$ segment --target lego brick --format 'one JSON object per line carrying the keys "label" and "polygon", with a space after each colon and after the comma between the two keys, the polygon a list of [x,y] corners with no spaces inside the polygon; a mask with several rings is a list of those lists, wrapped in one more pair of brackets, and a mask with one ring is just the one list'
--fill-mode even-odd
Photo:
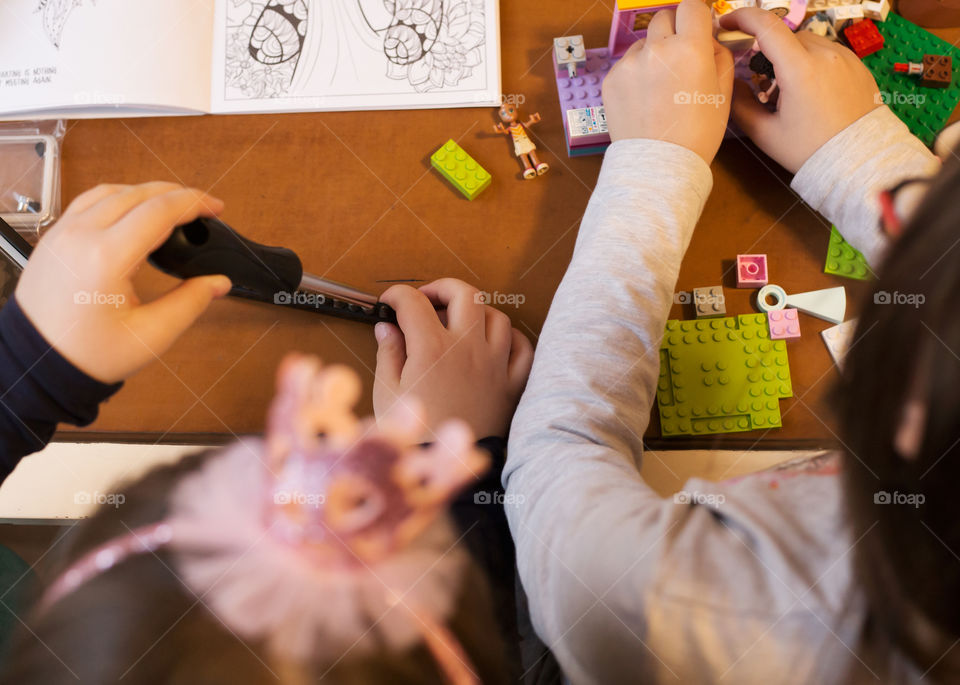
{"label": "lego brick", "polygon": [[785,306],[795,308],[809,315],[837,324],[842,323],[845,315],[846,300],[844,286],[788,295],[785,299]]}
{"label": "lego brick", "polygon": [[952,79],[952,57],[943,55],[933,55],[925,54],[922,59],[923,70],[918,84],[927,88],[946,88],[950,86]]}
{"label": "lego brick", "polygon": [[696,318],[704,318],[722,316],[726,314],[724,293],[721,286],[712,286],[710,287],[693,288],[693,300],[695,308]]}
{"label": "lego brick", "polygon": [[651,0],[643,2],[633,3],[631,7],[625,7],[620,3],[615,4],[608,41],[608,54],[613,58],[618,58],[635,42],[641,38],[645,37],[647,28],[654,14],[659,10],[676,8],[679,3],[665,3],[661,0]]}
{"label": "lego brick", "polygon": [[797,338],[801,337],[798,310],[791,308],[786,308],[781,310],[771,311],[767,313],[769,326],[770,338],[774,340],[782,339]]}
{"label": "lego brick", "polygon": [[891,8],[888,0],[864,0],[861,5],[865,17],[877,22],[881,22],[886,20]]}
{"label": "lego brick", "polygon": [[852,319],[842,323],[823,330],[821,333],[822,338],[834,362],[841,371],[843,370],[844,362],[846,356],[853,342],[857,324],[857,319]]}
{"label": "lego brick", "polygon": [[862,58],[883,48],[884,40],[876,26],[869,18],[846,27],[843,32],[844,37],[850,47],[858,57]]}
{"label": "lego brick", "polygon": [[[608,57],[608,50],[604,48],[586,49],[586,62],[575,78],[570,78],[565,67],[556,64],[556,54],[553,55],[555,75],[568,155],[587,154],[603,151],[610,144],[609,133],[599,133],[586,139],[582,143],[572,138],[567,112],[571,110],[578,110],[602,107],[602,81],[617,59]],[[578,144],[589,149],[577,150]]]}
{"label": "lego brick", "polygon": [[559,37],[554,38],[555,61],[559,66],[563,66],[568,70],[568,75],[572,78],[576,77],[577,73],[577,67],[586,62],[586,53],[582,34],[573,36]]}
{"label": "lego brick", "polygon": [[763,254],[755,254],[751,255],[737,255],[736,261],[737,279],[737,288],[758,288],[768,283],[767,255]]}
{"label": "lego brick", "polygon": [[906,124],[913,134],[929,146],[946,123],[960,99],[960,86],[953,79],[947,88],[939,89],[922,88],[914,77],[900,73],[895,73],[893,65],[898,62],[916,62],[925,54],[949,55],[955,62],[960,56],[960,50],[896,14],[891,12],[886,21],[876,26],[885,40],[884,48],[862,59],[878,84],[883,101]]}
{"label": "lego brick", "polygon": [[831,229],[824,269],[824,273],[859,280],[870,280],[873,274],[863,255],[846,241],[834,225]]}
{"label": "lego brick", "polygon": [[567,126],[571,147],[598,144],[609,142],[609,136],[604,107],[600,106],[587,108],[567,110]]}
{"label": "lego brick", "polygon": [[491,184],[492,176],[485,170],[451,138],[431,156],[431,164],[436,169],[456,188],[471,201]]}
{"label": "lego brick", "polygon": [[717,33],[716,38],[718,42],[732,52],[743,52],[752,48],[756,40],[754,36],[738,30],[722,30]]}
{"label": "lego brick", "polygon": [[862,6],[859,4],[843,4],[829,7],[825,11],[829,19],[833,24],[838,30],[843,22],[860,19],[864,17]]}
{"label": "lego brick", "polygon": [[750,314],[708,320],[686,321],[668,320],[660,349],[661,361],[657,393],[662,436],[711,434],[781,427],[779,400],[792,396],[792,385],[785,341],[770,339],[766,314]]}

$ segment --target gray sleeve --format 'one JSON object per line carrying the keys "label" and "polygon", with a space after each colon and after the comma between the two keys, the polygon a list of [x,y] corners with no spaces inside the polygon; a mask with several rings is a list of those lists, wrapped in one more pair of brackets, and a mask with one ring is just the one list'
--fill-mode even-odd
{"label": "gray sleeve", "polygon": [[[614,142],[606,153],[599,179],[582,221],[572,261],[558,289],[538,343],[532,373],[512,425],[504,477],[508,499],[507,514],[516,545],[519,572],[529,598],[534,627],[548,643],[568,633],[579,616],[622,579],[629,577],[627,596],[607,595],[607,603],[639,609],[639,595],[633,594],[656,563],[656,555],[650,552],[673,524],[662,500],[639,478],[638,465],[658,378],[660,341],[672,301],[680,263],[713,183],[709,168],[695,153],[673,144],[639,139]],[[586,665],[570,652],[557,651],[567,674],[579,673]],[[632,642],[628,627],[622,633]]]}
{"label": "gray sleeve", "polygon": [[808,204],[836,225],[847,241],[862,252],[871,265],[876,266],[881,262],[889,240],[879,228],[880,210],[878,198],[880,193],[906,178],[931,176],[940,169],[939,161],[885,105],[868,113],[829,140],[809,158],[794,177],[791,186]]}

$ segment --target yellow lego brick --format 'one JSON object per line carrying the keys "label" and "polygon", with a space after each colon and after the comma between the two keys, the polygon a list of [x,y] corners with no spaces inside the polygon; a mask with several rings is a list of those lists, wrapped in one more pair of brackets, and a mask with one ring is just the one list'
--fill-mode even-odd
{"label": "yellow lego brick", "polygon": [[443,175],[464,195],[471,201],[478,195],[491,183],[492,176],[485,170],[451,138],[431,156],[431,165]]}
{"label": "yellow lego brick", "polygon": [[679,3],[670,2],[670,0],[618,0],[616,6],[621,12],[625,11],[655,7],[662,7]]}

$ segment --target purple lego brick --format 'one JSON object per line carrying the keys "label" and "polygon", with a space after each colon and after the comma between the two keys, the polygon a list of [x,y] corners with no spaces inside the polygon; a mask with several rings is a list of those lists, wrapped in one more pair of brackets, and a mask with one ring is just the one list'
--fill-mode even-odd
{"label": "purple lego brick", "polygon": [[797,310],[792,308],[784,308],[786,309],[771,311],[767,313],[768,319],[770,338],[774,340],[801,337],[800,327]]}
{"label": "purple lego brick", "polygon": [[558,66],[554,54],[554,68],[561,111],[561,118],[563,122],[568,154],[572,154],[577,147],[598,148],[609,144],[609,136],[605,134],[599,136],[593,135],[583,142],[572,139],[568,122],[568,111],[602,106],[602,81],[612,66],[618,60],[608,58],[608,48],[595,48],[586,50],[586,63],[578,72],[577,77],[570,79],[565,67]]}

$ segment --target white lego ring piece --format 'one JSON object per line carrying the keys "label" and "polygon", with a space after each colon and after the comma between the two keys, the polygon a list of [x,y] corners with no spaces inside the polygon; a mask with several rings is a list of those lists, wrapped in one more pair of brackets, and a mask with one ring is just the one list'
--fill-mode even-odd
{"label": "white lego ring piece", "polygon": [[[771,284],[767,284],[760,289],[757,294],[757,306],[759,310],[763,312],[778,311],[784,309],[786,305],[787,294],[783,288],[777,285]],[[771,296],[775,301],[772,305],[768,300]]]}

